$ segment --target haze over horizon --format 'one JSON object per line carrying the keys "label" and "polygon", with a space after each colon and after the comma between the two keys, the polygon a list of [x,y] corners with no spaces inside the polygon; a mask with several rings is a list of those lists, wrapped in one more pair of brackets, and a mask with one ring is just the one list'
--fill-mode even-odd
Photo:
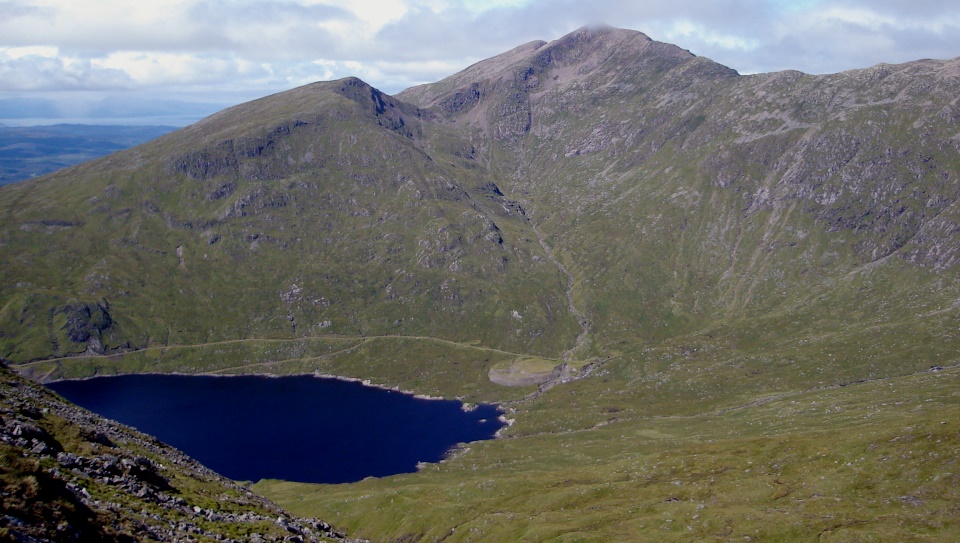
{"label": "haze over horizon", "polygon": [[389,94],[450,75],[473,63],[532,40],[554,40],[582,26],[601,24],[642,31],[654,39],[672,43],[747,74],[792,69],[813,73],[825,73],[925,58],[950,58],[960,55],[960,14],[950,2],[886,0],[786,0],[654,1],[639,4],[623,0],[599,0],[588,4],[565,0],[381,0],[359,4],[341,0],[286,0],[266,4],[240,0],[154,0],[133,5],[113,0],[98,2],[97,9],[63,0],[15,0],[0,2],[5,13],[0,32],[0,123],[18,119],[42,125],[44,120],[123,122],[131,118],[184,125],[225,107],[316,81],[356,76]]}

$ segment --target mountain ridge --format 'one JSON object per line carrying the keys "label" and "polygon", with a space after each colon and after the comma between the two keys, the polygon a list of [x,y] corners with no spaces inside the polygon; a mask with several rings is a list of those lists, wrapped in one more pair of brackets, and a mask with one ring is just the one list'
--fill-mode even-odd
{"label": "mountain ridge", "polygon": [[[935,267],[949,266],[955,258],[951,245],[932,233],[949,232],[956,194],[949,191],[907,205],[900,195],[910,183],[885,189],[892,201],[866,214],[851,210],[860,195],[855,185],[838,186],[830,171],[815,173],[806,154],[848,148],[834,144],[835,139],[857,142],[842,125],[851,116],[907,100],[917,73],[942,73],[940,86],[954,78],[958,61],[920,61],[897,66],[883,65],[833,76],[813,76],[792,72],[744,76],[672,45],[655,43],[642,33],[608,28],[583,28],[551,43],[531,42],[432,85],[421,86],[391,98],[355,78],[311,85],[228,109],[147,146],[80,167],[89,169],[112,163],[128,168],[165,155],[157,175],[172,179],[182,175],[199,184],[186,197],[205,199],[208,210],[192,218],[149,197],[138,204],[147,213],[159,214],[168,228],[198,231],[210,247],[223,237],[214,231],[228,221],[284,208],[292,201],[288,193],[265,184],[330,168],[370,168],[368,147],[356,149],[364,155],[345,157],[341,139],[336,159],[311,136],[359,113],[360,125],[388,131],[397,156],[416,157],[437,175],[431,189],[411,182],[417,176],[398,175],[391,186],[417,186],[415,194],[466,204],[487,222],[470,239],[491,238],[500,246],[509,241],[498,222],[511,221],[525,242],[533,263],[554,261],[564,283],[574,281],[546,243],[550,215],[539,213],[545,202],[577,201],[575,215],[585,217],[630,199],[639,186],[622,190],[609,172],[620,169],[620,180],[665,159],[654,159],[665,147],[680,156],[708,144],[718,148],[708,160],[687,160],[719,191],[741,193],[743,219],[764,212],[790,216],[798,204],[827,228],[865,233],[857,248],[862,266],[905,248],[911,260]],[[602,154],[610,161],[599,171],[588,165],[578,176],[591,180],[586,187],[570,182],[535,197],[528,179],[570,176],[538,173],[556,171],[558,163],[573,172]],[[166,256],[177,252],[178,269],[186,271],[183,245],[160,250],[125,236],[112,243]],[[76,215],[29,220],[21,228],[71,229],[85,221]],[[889,168],[890,160],[872,155],[856,167],[851,156],[835,157],[833,169]],[[573,125],[599,107],[618,112],[620,124],[587,122],[585,130]],[[253,249],[265,242],[283,249],[299,238],[264,236],[252,231],[241,236]],[[719,117],[706,113],[727,92],[743,104]],[[742,154],[772,166],[765,181],[743,168]],[[438,256],[463,245],[463,233],[434,245]],[[363,191],[379,182],[374,174],[350,174]],[[920,157],[914,171],[937,170],[935,157]],[[957,106],[946,104],[935,114],[949,122]],[[796,99],[777,90],[804,85],[804,95]],[[368,216],[372,205],[351,205],[354,216]],[[475,88],[473,105],[459,104],[466,88]],[[716,279],[730,283],[736,264]],[[732,285],[727,294],[737,300],[744,287]],[[571,62],[574,72],[550,76]],[[885,153],[907,156],[913,151],[888,149]],[[445,266],[460,266],[459,261],[440,257]],[[419,106],[405,104],[404,97],[418,97]],[[525,173],[524,159],[540,170]],[[729,238],[725,246],[732,252],[739,245]],[[590,76],[591,87],[584,87],[578,78]],[[178,181],[162,191],[183,190]],[[288,188],[315,186],[301,180]],[[937,212],[928,224],[926,208]],[[259,186],[237,191],[244,182]],[[498,164],[490,163],[493,152],[499,153]],[[874,94],[866,100],[855,95],[862,92]],[[908,229],[890,238],[890,230]],[[562,97],[582,96],[580,103]],[[659,175],[671,176],[669,165]],[[102,190],[117,193],[112,184]],[[460,181],[463,168],[471,173]],[[545,155],[550,163],[536,164]]]}
{"label": "mountain ridge", "polygon": [[[531,42],[437,83],[389,97],[355,78],[315,84],[229,109],[148,145],[79,167],[80,172],[116,165],[127,169],[160,158],[159,179],[185,176],[195,184],[185,196],[206,202],[200,215],[184,216],[173,200],[163,207],[153,196],[139,201],[140,209],[161,217],[168,229],[198,231],[210,247],[224,238],[213,231],[232,220],[283,209],[292,202],[288,189],[319,186],[300,180],[282,191],[267,184],[328,169],[371,168],[368,147],[356,149],[361,155],[346,157],[340,140],[336,159],[313,137],[341,120],[354,117],[364,126],[388,131],[395,156],[416,157],[436,176],[430,188],[410,181],[423,175],[397,175],[393,188],[414,187],[417,195],[468,206],[482,220],[471,239],[491,238],[498,247],[511,240],[500,227],[507,220],[524,241],[531,264],[553,260],[563,284],[575,281],[546,242],[553,233],[542,229],[567,214],[561,201],[577,202],[574,214],[585,218],[629,200],[641,186],[620,189],[614,170],[622,181],[642,170],[709,145],[716,149],[708,159],[681,160],[696,165],[695,175],[710,179],[711,189],[742,197],[741,220],[772,211],[767,228],[796,213],[797,206],[829,231],[853,231],[860,238],[854,248],[861,267],[900,251],[908,260],[937,268],[952,266],[957,256],[942,236],[951,234],[956,197],[950,170],[936,166],[948,156],[911,157],[912,149],[886,149],[883,156],[857,148],[864,139],[848,133],[849,118],[909,100],[911,94],[934,91],[955,79],[959,61],[920,61],[899,65],[882,65],[837,75],[815,76],[792,72],[744,76],[672,45],[655,43],[642,33],[608,28],[583,28],[553,42]],[[875,194],[887,197],[885,205],[865,212],[856,210],[863,182],[839,185],[854,174],[886,175],[898,153],[916,176],[947,176],[933,197],[905,199],[903,193],[915,184],[904,180]],[[183,244],[162,250],[123,236],[112,243],[163,256],[177,253],[177,269],[188,272]],[[26,220],[20,229],[69,229],[86,224],[82,215]],[[529,179],[570,177],[557,170],[560,164],[590,184],[567,183],[535,196]],[[283,249],[300,238],[264,236],[252,230],[240,237],[254,249],[265,242]],[[461,231],[433,247],[445,267],[462,265],[441,255],[464,245]],[[575,125],[599,107],[615,111],[621,121]],[[821,159],[806,156],[850,148],[822,173],[813,168]],[[935,150],[948,155],[958,148],[960,137],[943,134]],[[939,106],[935,118],[949,122],[957,116],[956,103]],[[351,173],[363,191],[381,182],[369,174]],[[719,116],[707,114],[710,107],[731,107],[727,92],[742,104]],[[742,281],[727,290],[733,300],[750,291]],[[369,216],[371,205],[349,204],[355,217]],[[910,83],[922,75],[938,74],[936,83]],[[474,88],[473,104],[461,103],[465,88]],[[160,192],[183,191],[184,183],[176,180]],[[715,280],[730,283],[736,263]],[[781,92],[799,85],[804,89],[800,98]],[[602,154],[608,158],[599,170],[588,164]],[[730,237],[723,245],[734,254],[740,243]],[[115,184],[102,187],[106,195],[123,192]],[[741,164],[742,156],[755,157],[756,166]],[[560,77],[566,62],[572,62],[573,72]],[[766,166],[766,180],[750,171]],[[914,120],[906,129],[916,131],[921,120]],[[590,76],[589,90],[577,78]],[[539,213],[552,197],[551,212]],[[671,177],[669,165],[657,175]],[[665,148],[674,156],[657,158]],[[579,104],[563,96],[583,97]],[[239,191],[240,183],[257,184]],[[575,308],[569,291],[567,306]],[[618,53],[630,62],[617,62]],[[406,97],[421,105],[407,105]],[[291,292],[303,287],[293,282]]]}

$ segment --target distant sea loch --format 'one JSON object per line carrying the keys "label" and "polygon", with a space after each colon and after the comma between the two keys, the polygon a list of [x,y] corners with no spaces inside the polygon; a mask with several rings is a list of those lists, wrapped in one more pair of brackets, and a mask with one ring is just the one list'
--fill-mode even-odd
{"label": "distant sea loch", "polygon": [[70,166],[143,143],[175,130],[176,126],[132,125],[117,125],[59,124],[36,126],[23,126],[22,121],[35,121],[31,119],[17,119],[19,126],[5,126],[0,119],[0,185],[31,179]]}

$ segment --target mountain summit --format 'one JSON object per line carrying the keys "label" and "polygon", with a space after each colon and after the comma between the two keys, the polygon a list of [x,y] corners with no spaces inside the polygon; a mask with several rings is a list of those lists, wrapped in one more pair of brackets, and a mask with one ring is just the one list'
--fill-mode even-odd
{"label": "mountain summit", "polygon": [[[530,42],[438,82],[389,96],[355,78],[317,83],[237,106],[144,145],[26,183],[0,187],[0,355],[22,373],[41,380],[121,372],[322,373],[362,379],[419,393],[509,403],[510,437],[402,481],[368,481],[334,491],[263,484],[278,499],[342,523],[354,533],[381,539],[479,538],[544,540],[594,530],[599,540],[637,539],[652,525],[690,539],[855,539],[858,525],[900,541],[915,527],[946,538],[956,526],[935,525],[956,502],[957,408],[960,301],[960,60],[927,60],[818,76],[791,71],[743,76],[706,58],[629,30],[591,26],[550,42]],[[890,471],[906,457],[924,465],[902,476]],[[547,533],[530,522],[531,517],[568,531]]]}
{"label": "mountain summit", "polygon": [[719,78],[735,76],[736,72],[706,59],[700,58],[673,45],[656,42],[640,32],[603,27],[585,27],[551,43],[532,42],[488,60],[480,62],[440,82],[411,88],[399,94],[398,98],[425,108],[432,108],[451,118],[466,117],[498,139],[525,134],[529,127],[530,109],[541,103],[547,107],[561,95],[584,92],[597,93],[605,89],[622,91],[641,82],[654,83],[662,77],[696,77]]}

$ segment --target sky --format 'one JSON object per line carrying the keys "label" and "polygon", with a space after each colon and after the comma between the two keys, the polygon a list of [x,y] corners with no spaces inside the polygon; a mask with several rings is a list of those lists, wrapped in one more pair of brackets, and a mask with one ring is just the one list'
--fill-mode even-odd
{"label": "sky", "polygon": [[552,41],[582,26],[600,24],[642,31],[655,40],[669,42],[747,74],[792,69],[816,74],[926,58],[946,59],[960,56],[960,0],[137,0],[0,0],[0,123],[7,117],[107,116],[136,117],[182,113],[185,121],[224,107],[316,81],[355,76],[390,94],[417,84],[439,80],[477,62],[533,40]]}

